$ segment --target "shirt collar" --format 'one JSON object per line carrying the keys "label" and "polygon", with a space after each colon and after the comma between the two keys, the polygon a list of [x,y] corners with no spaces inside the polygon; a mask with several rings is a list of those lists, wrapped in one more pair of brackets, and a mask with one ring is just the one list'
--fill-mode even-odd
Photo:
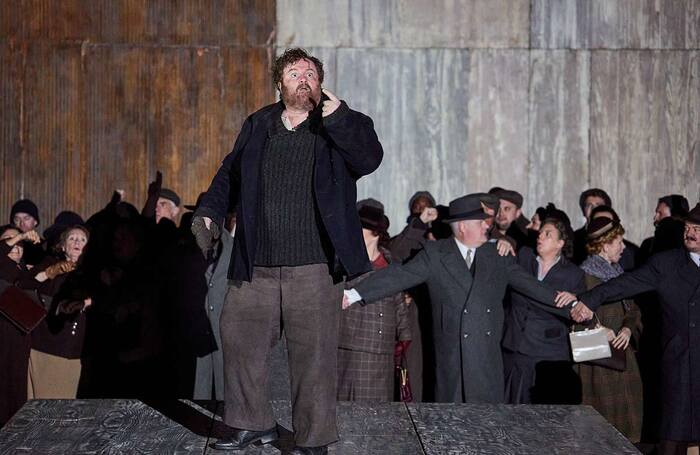
{"label": "shirt collar", "polygon": [[468,247],[462,243],[455,237],[454,238],[459,250],[462,257],[462,258],[466,260],[468,250],[471,250],[472,254],[471,257],[474,258],[476,248],[472,247]]}
{"label": "shirt collar", "polygon": [[700,253],[690,252],[690,256],[694,263],[699,267],[700,267]]}

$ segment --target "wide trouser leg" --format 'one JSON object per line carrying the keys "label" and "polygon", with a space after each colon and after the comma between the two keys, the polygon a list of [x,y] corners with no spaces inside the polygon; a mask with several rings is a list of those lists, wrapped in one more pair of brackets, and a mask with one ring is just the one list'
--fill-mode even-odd
{"label": "wide trouser leg", "polygon": [[220,321],[220,329],[224,362],[224,388],[225,404],[224,421],[228,426],[249,430],[263,431],[276,425],[271,405],[268,379],[271,348],[279,338],[280,330],[280,267],[255,267],[251,282],[244,282],[239,286],[229,287]]}
{"label": "wide trouser leg", "polygon": [[292,412],[295,442],[299,446],[320,446],[329,444],[338,440],[336,420],[337,354],[340,311],[343,291],[342,283],[334,284],[326,263],[293,267],[282,267],[282,320],[288,348],[292,403]]}

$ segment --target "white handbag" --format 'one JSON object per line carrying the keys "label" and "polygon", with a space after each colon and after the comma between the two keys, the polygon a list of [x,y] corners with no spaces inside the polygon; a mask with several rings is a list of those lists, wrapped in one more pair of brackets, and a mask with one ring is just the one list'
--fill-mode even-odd
{"label": "white handbag", "polygon": [[572,325],[572,330],[569,334],[573,359],[576,362],[582,362],[607,358],[611,358],[612,354],[607,335],[607,329],[601,326],[598,321],[597,328],[591,329],[586,329],[582,331],[574,331]]}

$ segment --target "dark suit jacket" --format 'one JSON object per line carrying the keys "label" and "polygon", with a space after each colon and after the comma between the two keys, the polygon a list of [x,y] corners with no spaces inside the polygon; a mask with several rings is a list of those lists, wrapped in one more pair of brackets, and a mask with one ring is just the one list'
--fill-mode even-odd
{"label": "dark suit jacket", "polygon": [[[571,356],[568,338],[569,324],[569,319],[558,316],[542,309],[539,303],[518,292],[513,292],[511,308],[506,320],[502,345],[507,350],[548,360],[569,360]],[[550,269],[542,282],[550,288],[559,291],[567,291],[577,294],[585,291],[584,271],[563,257]],[[521,249],[518,256],[518,262],[532,277],[537,277],[538,271],[538,264],[535,254],[532,249],[526,247]]]}
{"label": "dark suit jacket", "polygon": [[[383,156],[383,151],[374,129],[372,120],[368,116],[350,109],[344,102],[331,116],[322,119],[320,109],[309,114],[310,129],[315,136],[314,194],[322,223],[335,252],[333,271],[353,276],[370,270],[356,208],[356,181],[362,176],[373,172],[379,165]],[[208,216],[222,226],[225,215],[230,208],[235,208],[237,213],[237,226],[228,278],[235,280],[250,281],[255,259],[256,237],[256,217],[258,210],[258,185],[261,160],[271,126],[281,115],[284,109],[282,101],[262,108],[247,118],[237,139],[233,150],[224,160],[196,212],[196,216]]]}
{"label": "dark suit jacket", "polygon": [[700,441],[700,269],[694,263],[685,249],[675,249],[652,256],[645,265],[598,286],[578,297],[594,311],[604,302],[620,300],[647,291],[656,290],[661,306],[662,320],[661,338],[662,344],[661,379],[662,406],[660,438],[679,441]]}
{"label": "dark suit jacket", "polygon": [[[499,403],[504,402],[504,386],[501,341],[504,321],[503,300],[508,285],[537,300],[553,304],[555,292],[540,283],[520,267],[513,256],[500,257],[494,243],[486,243],[476,250],[473,266],[473,276],[460,253],[454,238],[429,242],[414,258],[402,265],[394,265],[375,273],[356,288],[366,303],[426,282],[430,294],[436,362],[436,380],[435,397],[438,402]],[[552,311],[565,316],[568,311],[551,307]]]}

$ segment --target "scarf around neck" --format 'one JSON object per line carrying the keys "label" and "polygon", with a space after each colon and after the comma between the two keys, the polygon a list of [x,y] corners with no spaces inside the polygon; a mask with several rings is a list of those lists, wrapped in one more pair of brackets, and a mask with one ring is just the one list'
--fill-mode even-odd
{"label": "scarf around neck", "polygon": [[609,263],[599,255],[596,254],[588,257],[581,265],[581,269],[586,273],[599,279],[605,282],[618,276],[624,272],[623,268],[617,263]]}

